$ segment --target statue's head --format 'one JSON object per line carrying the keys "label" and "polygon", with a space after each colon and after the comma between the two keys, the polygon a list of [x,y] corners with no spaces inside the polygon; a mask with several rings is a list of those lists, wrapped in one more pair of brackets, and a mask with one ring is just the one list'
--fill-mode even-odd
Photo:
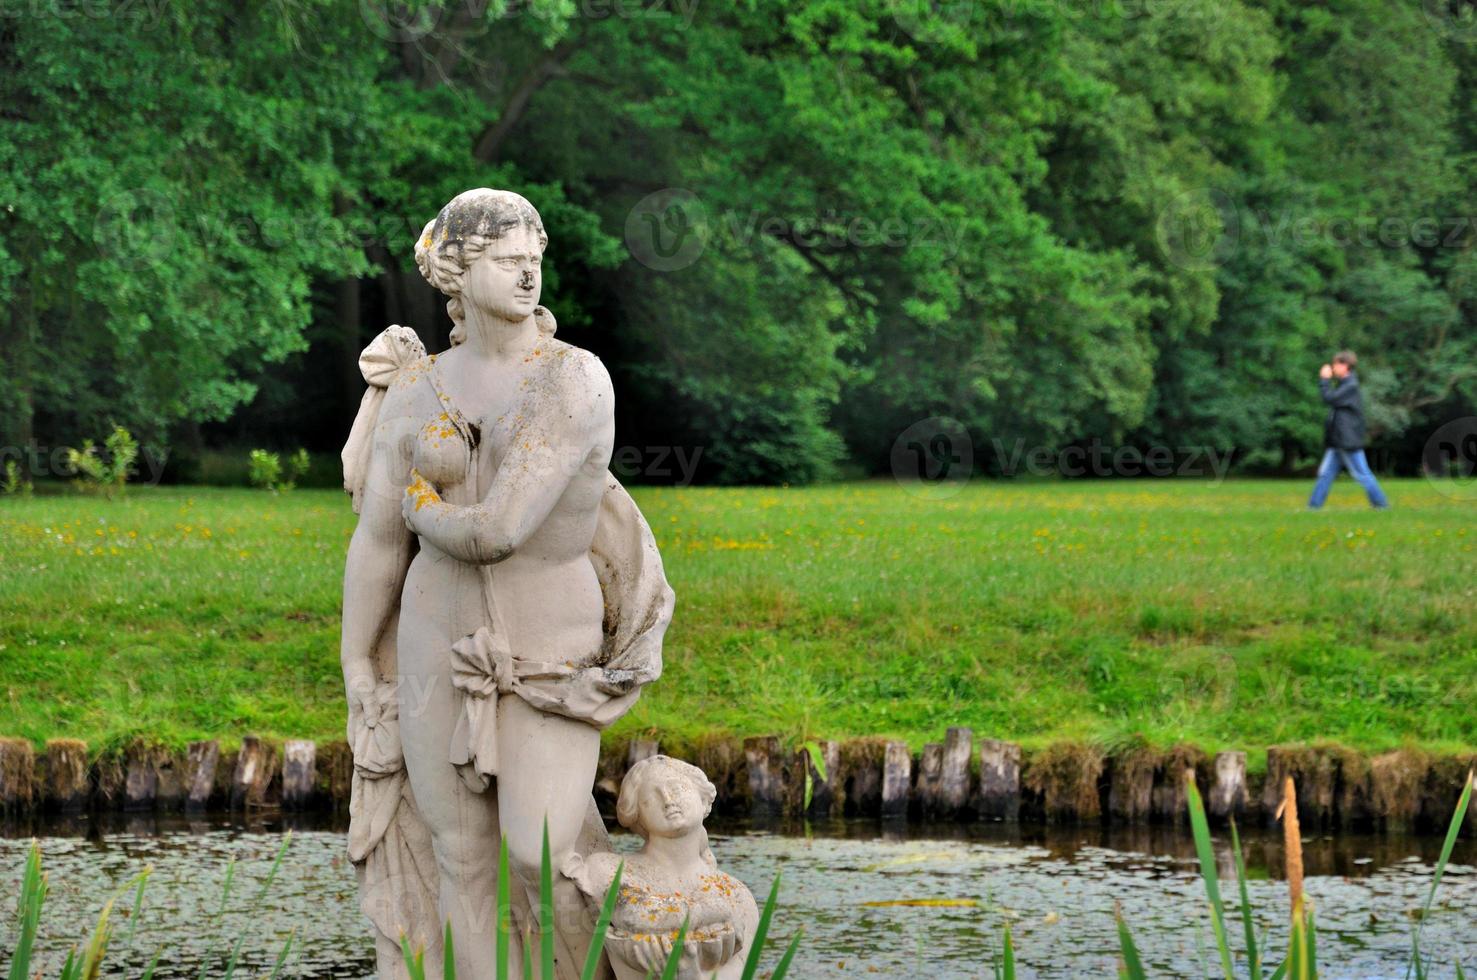
{"label": "statue's head", "polygon": [[645,837],[681,837],[701,828],[716,798],[716,789],[700,768],[661,754],[637,762],[626,775],[622,783],[617,803],[617,818],[621,825]]}
{"label": "statue's head", "polygon": [[415,246],[416,264],[427,281],[450,298],[447,309],[456,326],[452,337],[454,344],[465,336],[464,316],[470,306],[506,320],[519,321],[535,313],[541,294],[541,258],[548,241],[538,212],[524,197],[512,192],[479,187],[462,193],[449,202],[425,228]]}

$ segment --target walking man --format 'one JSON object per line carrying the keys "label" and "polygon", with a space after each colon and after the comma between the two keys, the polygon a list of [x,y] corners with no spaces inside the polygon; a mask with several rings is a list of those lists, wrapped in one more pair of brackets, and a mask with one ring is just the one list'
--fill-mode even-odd
{"label": "walking man", "polygon": [[1322,398],[1329,408],[1325,429],[1325,452],[1318,471],[1317,481],[1309,502],[1309,508],[1316,510],[1323,506],[1333,483],[1341,469],[1347,469],[1351,475],[1366,491],[1371,505],[1379,509],[1388,508],[1389,502],[1368,464],[1364,451],[1365,425],[1362,394],[1355,369],[1357,358],[1353,352],[1345,350],[1335,355],[1331,364],[1322,365],[1319,384]]}

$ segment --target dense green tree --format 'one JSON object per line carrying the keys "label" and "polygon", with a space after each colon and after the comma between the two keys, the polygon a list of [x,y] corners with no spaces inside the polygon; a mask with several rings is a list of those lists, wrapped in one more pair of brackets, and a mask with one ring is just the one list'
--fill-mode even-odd
{"label": "dense green tree", "polygon": [[438,347],[450,327],[439,299],[414,270],[411,247],[423,223],[466,186],[512,186],[538,203],[552,239],[545,294],[565,336],[602,354],[617,377],[621,442],[686,448],[700,479],[731,482],[812,481],[851,466],[884,471],[894,437],[929,415],[958,418],[984,447],[995,439],[1053,446],[1090,440],[1236,449],[1241,460],[1292,467],[1320,445],[1322,412],[1308,379],[1337,346],[1361,351],[1375,434],[1392,446],[1477,397],[1477,268],[1471,210],[1477,167],[1477,45],[1422,6],[1367,0],[1193,0],[1068,4],[994,0],[749,0],[736,4],[572,4],[564,0],[435,0],[97,7],[0,0],[0,299],[6,306],[0,403],[6,442],[74,442],[118,421],[154,442],[212,421],[209,437],[336,445],[358,398],[357,351],[386,322],[410,323]]}

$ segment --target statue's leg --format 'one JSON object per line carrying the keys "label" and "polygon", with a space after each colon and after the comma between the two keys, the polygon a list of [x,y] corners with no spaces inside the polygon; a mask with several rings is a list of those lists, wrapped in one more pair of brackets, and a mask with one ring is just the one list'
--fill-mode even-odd
{"label": "statue's leg", "polygon": [[[495,977],[497,867],[500,841],[495,787],[478,794],[467,787],[449,760],[449,747],[460,705],[451,683],[448,629],[431,617],[417,616],[409,604],[403,609],[399,633],[400,727],[407,771],[416,804],[430,833],[439,879],[440,918],[452,926],[458,977],[485,978]],[[516,940],[509,958],[512,978],[522,977],[521,958]],[[426,962],[427,976],[441,978],[441,962]]]}
{"label": "statue's leg", "polygon": [[537,915],[544,822],[547,817],[553,874],[556,939],[556,974],[561,978],[578,978],[592,937],[593,919],[583,896],[574,884],[558,871],[575,847],[586,819],[598,762],[599,731],[585,723],[536,710],[515,695],[501,697],[498,710],[501,770],[498,779],[499,818],[508,840],[510,862]]}

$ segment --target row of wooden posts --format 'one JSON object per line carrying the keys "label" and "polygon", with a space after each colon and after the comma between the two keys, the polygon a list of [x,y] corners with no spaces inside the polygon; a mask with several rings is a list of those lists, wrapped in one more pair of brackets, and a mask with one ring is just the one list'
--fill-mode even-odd
{"label": "row of wooden posts", "polygon": [[[1466,774],[1477,758],[1433,757],[1411,749],[1368,757],[1338,746],[1288,746],[1269,748],[1266,773],[1250,777],[1245,752],[1225,751],[1212,756],[1185,744],[1164,751],[1137,744],[1110,753],[1087,743],[1063,742],[1025,755],[1018,744],[994,739],[976,740],[970,729],[957,727],[915,755],[905,742],[874,739],[811,742],[798,747],[775,736],[744,739],[715,738],[667,751],[701,767],[715,784],[719,812],[819,819],[848,816],[945,821],[1169,822],[1182,820],[1186,811],[1186,771],[1193,772],[1212,820],[1259,821],[1275,812],[1284,776],[1295,778],[1304,825],[1406,829],[1445,826]],[[224,751],[217,741],[194,742],[182,753],[139,742],[115,753],[93,754],[80,740],[50,740],[38,753],[26,739],[0,739],[0,813],[152,812],[265,809],[306,810],[347,807],[352,777],[352,755],[345,742],[271,741],[247,736],[236,750]],[[610,803],[630,765],[663,749],[656,740],[637,739],[607,746],[600,763],[595,795]]]}

